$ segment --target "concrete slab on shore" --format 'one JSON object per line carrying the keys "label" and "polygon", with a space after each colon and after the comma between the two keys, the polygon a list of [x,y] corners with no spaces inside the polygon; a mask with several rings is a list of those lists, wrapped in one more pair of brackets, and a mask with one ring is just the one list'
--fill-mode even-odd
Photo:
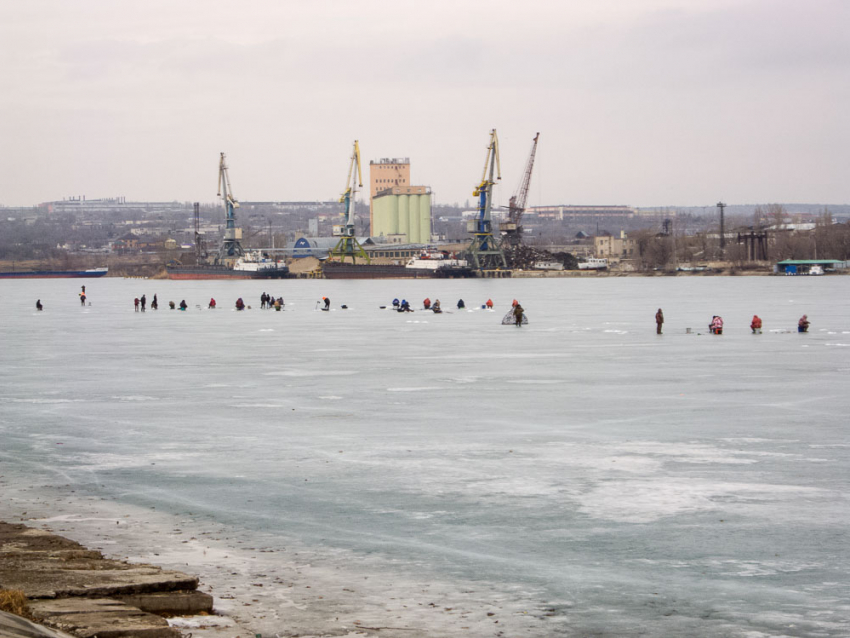
{"label": "concrete slab on shore", "polygon": [[[75,542],[44,530],[0,522],[0,589],[19,590],[29,599],[29,613],[39,622],[82,638],[117,638],[122,637],[175,638],[181,635],[179,629],[171,627],[163,615],[189,615],[210,614],[214,608],[211,595],[197,591],[198,577],[146,564],[133,564],[105,558],[100,552],[89,550]],[[51,633],[25,633],[37,626],[22,619],[5,614],[0,619],[0,637],[28,638],[53,637]],[[236,627],[231,620],[227,625]]]}
{"label": "concrete slab on shore", "polygon": [[[104,558],[101,553],[88,550],[77,543],[45,531],[7,523],[0,523],[0,587],[21,590],[30,599],[76,596],[95,597],[116,597],[157,592],[194,591],[198,584],[197,577],[148,565],[135,565]],[[193,611],[207,611],[205,606]]]}
{"label": "concrete slab on shore", "polygon": [[181,635],[179,631],[170,627],[167,621],[163,618],[118,601],[109,599],[73,598],[55,600],[42,600],[31,603],[29,607],[31,614],[36,620],[54,628],[71,633],[82,638],[123,638],[127,637],[162,638],[177,638]]}

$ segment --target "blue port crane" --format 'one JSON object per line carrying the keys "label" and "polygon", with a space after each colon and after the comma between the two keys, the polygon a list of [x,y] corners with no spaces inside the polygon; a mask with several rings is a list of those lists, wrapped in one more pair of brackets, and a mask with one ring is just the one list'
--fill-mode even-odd
{"label": "blue port crane", "polygon": [[339,199],[339,203],[344,203],[346,223],[342,229],[340,239],[330,254],[331,258],[344,262],[349,256],[354,264],[358,256],[369,264],[370,258],[355,237],[355,225],[354,220],[357,188],[362,188],[362,174],[359,143],[355,139],[353,148],[345,190]]}
{"label": "blue port crane", "polygon": [[224,238],[218,254],[217,262],[230,265],[245,254],[241,244],[242,234],[241,229],[236,227],[235,209],[239,207],[238,201],[234,198],[230,182],[228,169],[224,152],[221,152],[220,159],[218,186],[218,196],[222,198],[226,211],[226,224]]}
{"label": "blue port crane", "polygon": [[501,180],[499,150],[499,144],[496,130],[492,128],[481,183],[473,190],[473,195],[479,198],[478,213],[475,219],[468,222],[467,230],[474,236],[468,250],[474,268],[478,270],[494,270],[507,268],[506,258],[495,238],[492,231],[492,225],[491,214],[494,179]]}

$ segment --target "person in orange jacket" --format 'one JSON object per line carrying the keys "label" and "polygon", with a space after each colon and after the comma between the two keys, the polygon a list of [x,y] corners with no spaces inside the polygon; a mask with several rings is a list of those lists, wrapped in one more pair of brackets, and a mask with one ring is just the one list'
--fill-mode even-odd
{"label": "person in orange jacket", "polygon": [[488,299],[485,305],[488,309],[492,309],[494,305],[492,299]]}

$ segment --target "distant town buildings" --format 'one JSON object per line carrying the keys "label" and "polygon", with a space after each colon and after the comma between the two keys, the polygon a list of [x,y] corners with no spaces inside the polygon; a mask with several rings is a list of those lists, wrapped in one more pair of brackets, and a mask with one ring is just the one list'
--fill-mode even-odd
{"label": "distant town buildings", "polygon": [[605,258],[610,260],[617,261],[624,259],[633,259],[637,254],[637,244],[635,240],[628,238],[625,232],[621,231],[620,237],[608,236],[598,236],[594,238],[594,253],[597,258]]}
{"label": "distant town buildings", "polygon": [[162,213],[191,212],[193,203],[185,202],[129,202],[123,197],[96,199],[88,199],[84,196],[78,197],[72,197],[58,201],[47,202],[41,205],[50,213],[84,213],[88,214],[102,212],[138,212],[148,214]]}
{"label": "distant town buildings", "polygon": [[561,221],[583,221],[602,218],[609,219],[633,219],[637,213],[636,209],[628,206],[612,205],[559,205],[555,206],[534,206],[526,208],[526,214],[536,215],[539,219],[549,219]]}

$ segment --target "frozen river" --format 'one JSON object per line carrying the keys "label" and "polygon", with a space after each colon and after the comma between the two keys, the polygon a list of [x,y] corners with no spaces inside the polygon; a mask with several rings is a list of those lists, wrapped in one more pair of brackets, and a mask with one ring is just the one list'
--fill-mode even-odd
{"label": "frozen river", "polygon": [[[1,282],[0,519],[43,524],[108,553],[196,572],[217,597],[217,604],[263,635],[345,635],[357,631],[403,636],[850,636],[850,436],[850,277],[560,278],[549,280],[194,282],[107,279]],[[404,296],[418,309],[426,295],[454,312],[401,314],[378,308]],[[499,324],[514,297],[524,305],[531,323],[521,329]],[[160,298],[160,311],[134,314],[132,300],[143,293]],[[286,299],[286,312],[258,310],[263,290]],[[704,334],[714,313],[726,320],[723,337]],[[764,319],[764,335],[752,336],[747,325],[755,312]],[[665,335],[655,335],[654,313],[660,305],[666,314]],[[813,323],[809,334],[796,334],[796,320],[805,312]],[[92,306],[81,309],[76,293],[84,282]],[[254,308],[237,314],[231,307],[239,295]],[[188,312],[167,310],[168,299],[189,303]],[[330,296],[334,312],[316,311],[321,296]],[[494,313],[479,308],[489,297],[497,304]],[[456,312],[458,297],[475,310]],[[205,309],[211,296],[220,308]]]}

